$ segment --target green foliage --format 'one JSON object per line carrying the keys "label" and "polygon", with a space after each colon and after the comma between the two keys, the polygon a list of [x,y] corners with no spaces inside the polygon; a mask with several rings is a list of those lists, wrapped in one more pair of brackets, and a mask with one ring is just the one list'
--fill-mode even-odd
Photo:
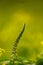
{"label": "green foliage", "polygon": [[43,58],[39,58],[36,63],[36,65],[43,65]]}

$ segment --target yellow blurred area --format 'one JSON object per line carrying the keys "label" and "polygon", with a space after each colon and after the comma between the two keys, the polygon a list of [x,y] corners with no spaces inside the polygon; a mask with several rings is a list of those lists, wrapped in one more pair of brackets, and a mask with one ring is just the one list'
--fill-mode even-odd
{"label": "yellow blurred area", "polygon": [[4,62],[2,65],[6,65]]}
{"label": "yellow blurred area", "polygon": [[41,45],[43,45],[43,41],[41,41]]}
{"label": "yellow blurred area", "polygon": [[23,13],[16,13],[17,20],[20,21],[28,21],[30,18],[28,14],[21,12]]}
{"label": "yellow blurred area", "polygon": [[0,58],[5,52],[5,50],[1,48],[0,49]]}
{"label": "yellow blurred area", "polygon": [[[11,36],[12,38],[14,34],[14,37],[16,33],[18,28],[17,27],[14,23],[10,23],[7,28],[6,28],[0,32],[0,39],[4,42],[8,41]],[[16,28],[16,29],[15,30],[15,28]],[[14,33],[14,31],[15,31],[15,32]],[[13,34],[12,35],[12,33],[13,33]]]}
{"label": "yellow blurred area", "polygon": [[20,25],[24,23],[29,23],[30,18],[31,19],[29,14],[27,12],[23,11],[20,10],[20,11],[15,12],[12,17],[14,21],[15,19],[16,23],[17,21],[19,25],[20,23]]}

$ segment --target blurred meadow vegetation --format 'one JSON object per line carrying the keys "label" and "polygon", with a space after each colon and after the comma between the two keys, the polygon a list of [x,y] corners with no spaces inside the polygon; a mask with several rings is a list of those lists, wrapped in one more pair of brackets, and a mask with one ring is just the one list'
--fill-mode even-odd
{"label": "blurred meadow vegetation", "polygon": [[0,58],[1,60],[2,58],[5,59],[9,58],[9,57],[11,53],[14,42],[18,36],[21,31],[22,28],[25,22],[26,26],[26,27],[22,37],[19,43],[17,48],[17,52],[18,56],[19,56],[25,59],[26,60],[32,59],[33,61],[38,57],[39,57],[42,52],[43,54],[43,0],[0,0],[0,48],[1,48],[5,50],[5,54],[4,52],[3,54]]}

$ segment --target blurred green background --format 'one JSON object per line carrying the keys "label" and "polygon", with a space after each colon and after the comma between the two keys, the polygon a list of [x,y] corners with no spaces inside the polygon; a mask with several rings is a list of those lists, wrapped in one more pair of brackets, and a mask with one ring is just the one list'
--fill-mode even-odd
{"label": "blurred green background", "polygon": [[5,49],[5,54],[6,56],[7,54],[8,58],[11,53],[12,48],[14,43],[13,43],[16,39],[21,31],[22,27],[23,29],[24,22],[26,25],[25,32],[24,32],[22,37],[18,45],[17,50],[18,55],[26,59],[30,59],[28,58],[33,59],[34,59],[40,55],[40,53],[43,53],[43,0],[0,0],[0,48]]}

